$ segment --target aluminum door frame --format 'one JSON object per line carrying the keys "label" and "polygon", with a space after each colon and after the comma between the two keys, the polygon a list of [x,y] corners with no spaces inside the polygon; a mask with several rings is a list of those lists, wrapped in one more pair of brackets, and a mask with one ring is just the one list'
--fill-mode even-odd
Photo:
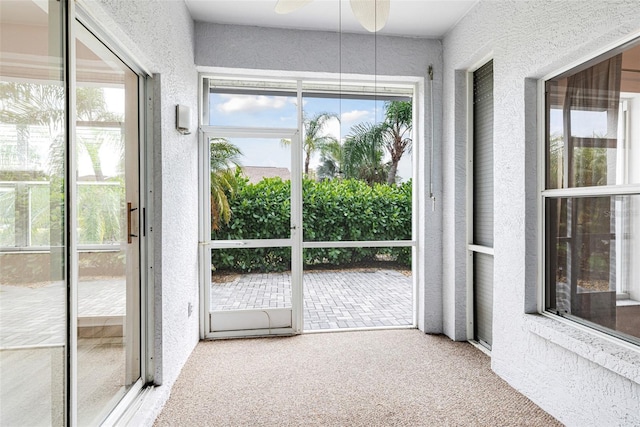
{"label": "aluminum door frame", "polygon": [[[292,335],[301,333],[303,324],[302,261],[302,146],[298,129],[288,128],[260,128],[201,126],[199,133],[200,187],[200,260],[201,308],[200,312],[201,338],[206,339],[278,335]],[[208,138],[274,138],[291,140],[291,236],[287,239],[276,239],[215,241],[211,240],[210,205],[209,189],[210,183]],[[291,247],[291,308],[271,309],[233,310],[210,312],[210,293],[211,250],[223,248],[240,248],[247,249],[265,247]],[[246,324],[240,329],[229,328],[212,332],[212,314],[217,315],[218,319],[229,324]],[[260,327],[266,318],[267,327]],[[285,319],[290,315],[289,326]]]}

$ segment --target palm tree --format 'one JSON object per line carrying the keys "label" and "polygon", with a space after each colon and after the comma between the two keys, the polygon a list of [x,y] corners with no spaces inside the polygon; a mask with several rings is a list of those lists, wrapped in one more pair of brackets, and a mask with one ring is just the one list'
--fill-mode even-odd
{"label": "palm tree", "polygon": [[[375,182],[385,182],[390,185],[395,183],[398,165],[404,153],[411,150],[412,140],[410,136],[412,128],[412,103],[407,101],[390,101],[385,103],[385,121],[376,125],[369,123],[361,123],[353,127],[345,143],[345,148],[349,153],[345,170],[349,170],[347,175],[358,176],[370,183]],[[391,158],[388,164],[382,164],[382,158],[385,150]],[[384,170],[384,180],[381,180],[381,175]]]}
{"label": "palm tree", "polygon": [[222,223],[228,224],[231,217],[231,211],[228,198],[228,194],[233,195],[237,190],[240,180],[239,158],[242,154],[239,148],[234,145],[224,138],[212,138],[210,141],[210,173],[211,227],[213,231],[219,230]]}
{"label": "palm tree", "polygon": [[[0,86],[0,123],[16,125],[18,132],[18,146],[2,147],[1,161],[8,163],[20,164],[25,170],[35,159],[29,158],[29,126],[38,125],[45,127],[48,131],[51,142],[58,140],[64,142],[65,97],[64,89],[61,85],[53,84],[38,84],[2,82]],[[52,156],[52,163],[59,159],[60,164],[52,168],[52,172],[58,172],[62,170],[63,155]],[[3,165],[2,170],[6,169]]]}
{"label": "palm tree", "polygon": [[[336,138],[332,136],[323,134],[326,130],[326,126],[331,119],[339,120],[338,114],[327,112],[319,112],[310,118],[306,117],[303,117],[304,134],[303,146],[303,150],[305,154],[304,169],[304,174],[309,175],[309,165],[312,154],[321,149],[324,145],[338,142]],[[286,145],[290,144],[290,140],[282,140],[282,143]]]}
{"label": "palm tree", "polygon": [[[20,127],[25,135],[21,140],[28,144],[28,126],[37,125],[44,126],[48,129],[51,142],[50,150],[51,163],[55,164],[51,173],[61,172],[64,156],[64,121],[65,115],[64,90],[62,86],[53,84],[45,85],[22,83],[1,83],[0,88],[0,122],[15,124]],[[76,111],[78,124],[102,122],[121,123],[124,118],[120,115],[109,112],[102,88],[88,87],[78,87],[76,95]],[[110,132],[101,127],[86,134],[78,134],[78,145],[81,150],[85,150],[89,156],[97,181],[104,181],[101,162],[98,154],[103,144],[107,143],[123,154],[122,134],[119,129]],[[24,150],[20,147],[19,150],[28,152],[28,147]]]}
{"label": "palm tree", "polygon": [[109,111],[105,98],[103,89],[99,87],[78,87],[76,93],[77,125],[85,128],[87,132],[77,132],[76,136],[78,143],[78,148],[86,152],[91,162],[96,181],[104,181],[105,177],[103,173],[100,152],[103,146],[109,146],[120,158],[120,165],[124,164],[124,132],[118,127],[108,129],[107,127],[124,123],[124,117],[120,114],[116,114]]}
{"label": "palm tree", "polygon": [[344,152],[343,147],[338,141],[334,141],[323,145],[320,149],[321,154],[320,163],[317,169],[317,175],[319,180],[327,179],[331,179],[343,173],[342,170],[342,166],[344,162]]}
{"label": "palm tree", "polygon": [[339,117],[335,113],[321,112],[308,119],[304,119],[304,125],[305,135],[303,143],[303,148],[305,155],[304,172],[307,176],[309,173],[309,166],[311,155],[320,149],[324,144],[335,143],[339,142],[335,137],[328,135],[321,135],[330,120],[334,118],[339,121]]}
{"label": "palm tree", "polygon": [[[62,238],[62,218],[64,214],[64,180],[66,145],[64,130],[65,108],[65,94],[63,85],[2,82],[0,86],[0,122],[16,125],[18,146],[0,150],[0,168],[7,174],[9,164],[20,165],[24,170],[13,174],[15,180],[25,180],[44,179],[49,181],[48,194],[31,187],[31,204],[15,206],[16,211],[28,211],[20,213],[49,227],[49,239],[41,240],[41,244],[59,246]],[[87,153],[90,159],[96,181],[106,181],[101,164],[100,151],[102,147],[108,145],[112,152],[119,155],[121,168],[124,163],[124,136],[121,126],[124,119],[121,114],[115,114],[109,111],[103,89],[99,87],[78,87],[76,94],[77,127],[84,130],[77,133],[77,148]],[[121,227],[119,214],[124,194],[123,185],[97,186],[78,186],[78,211],[79,239],[81,243],[101,243],[117,241]],[[33,126],[48,129],[50,145],[46,172],[35,170],[40,160],[29,147],[30,131]],[[122,181],[121,176],[110,180]],[[25,178],[19,179],[20,174]]]}
{"label": "palm tree", "polygon": [[[49,200],[48,213],[49,235],[48,242],[44,242],[52,247],[61,246],[64,238],[64,161],[65,154],[64,143],[65,95],[64,87],[60,84],[41,84],[0,82],[0,123],[15,125],[17,133],[17,144],[13,146],[5,146],[0,148],[0,169],[5,179],[15,181],[25,181],[45,179],[49,181]],[[48,130],[50,145],[50,157],[46,165],[48,177],[44,171],[35,170],[40,159],[32,151],[30,145],[30,136],[31,126],[41,126]],[[13,215],[27,217],[34,212],[28,212],[29,204],[13,204]],[[63,272],[59,264],[56,269],[52,267],[52,274]],[[51,256],[52,262],[57,257]]]}
{"label": "palm tree", "polygon": [[384,155],[383,146],[384,148],[382,133],[384,128],[365,122],[356,125],[352,127],[349,135],[347,135],[343,148],[344,152],[343,157],[343,170],[346,178],[352,178],[361,179],[370,184],[385,182],[388,172],[388,168],[382,163]]}
{"label": "palm tree", "polygon": [[391,158],[390,163],[390,168],[388,172],[387,183],[390,185],[395,183],[398,164],[404,153],[410,151],[412,142],[411,136],[412,124],[412,104],[408,101],[390,101],[385,103],[385,121],[382,123],[384,146]]}

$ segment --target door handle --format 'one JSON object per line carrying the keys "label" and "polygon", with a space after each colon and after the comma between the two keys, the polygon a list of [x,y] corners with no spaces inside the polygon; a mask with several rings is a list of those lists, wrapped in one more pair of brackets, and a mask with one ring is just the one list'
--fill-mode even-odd
{"label": "door handle", "polygon": [[132,204],[131,202],[127,202],[127,238],[128,244],[132,244],[132,238],[134,237],[138,237],[138,235],[134,234],[133,235],[131,231],[132,229],[132,212],[137,210],[139,208],[132,208]]}

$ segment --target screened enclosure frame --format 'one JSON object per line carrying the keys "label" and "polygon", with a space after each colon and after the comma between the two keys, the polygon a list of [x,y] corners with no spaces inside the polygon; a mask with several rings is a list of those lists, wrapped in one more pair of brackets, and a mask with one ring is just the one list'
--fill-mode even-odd
{"label": "screened enclosure frame", "polygon": [[[412,120],[413,124],[412,171],[413,171],[411,240],[351,241],[304,241],[302,226],[302,145],[298,140],[297,153],[291,153],[296,163],[292,165],[292,198],[292,222],[296,224],[296,237],[292,237],[292,261],[299,262],[300,267],[292,266],[292,281],[300,280],[300,292],[293,295],[292,302],[301,306],[299,310],[294,309],[294,324],[292,328],[277,332],[285,334],[297,334],[302,332],[302,301],[303,297],[302,276],[302,250],[309,248],[351,248],[402,247],[411,248],[412,268],[412,324],[406,327],[416,327],[418,316],[418,271],[421,267],[417,261],[419,251],[417,233],[420,215],[417,211],[418,195],[424,193],[425,181],[418,173],[418,165],[427,151],[421,134],[423,121],[420,115],[422,108],[421,97],[416,96],[422,79],[410,78],[381,78],[377,76],[343,75],[324,73],[291,73],[290,77],[277,72],[259,71],[252,73],[245,70],[235,72],[225,68],[215,69],[209,68],[201,72],[199,94],[200,172],[200,218],[201,306],[201,338],[264,335],[264,331],[243,331],[239,333],[211,333],[209,320],[209,292],[210,250],[213,245],[225,247],[256,247],[264,244],[257,241],[237,242],[220,241],[216,244],[210,240],[211,233],[209,217],[210,208],[207,188],[208,176],[203,171],[208,169],[205,135],[232,136],[247,134],[265,136],[264,132],[274,133],[291,132],[301,135],[303,127],[303,97],[327,97],[339,98],[343,96],[367,99],[411,99],[413,106]],[[297,129],[260,128],[237,128],[225,126],[210,126],[208,101],[210,80],[220,84],[220,93],[232,93],[295,96],[297,104]],[[296,290],[296,285],[292,283],[292,288]]]}
{"label": "screened enclosure frame", "polygon": [[[204,338],[223,338],[241,336],[286,335],[300,333],[302,328],[302,272],[299,257],[302,235],[302,207],[299,198],[293,196],[301,193],[301,181],[292,178],[301,174],[301,160],[299,147],[300,141],[297,129],[277,128],[232,128],[203,126],[199,131],[200,183],[200,215],[201,241],[200,246],[201,278],[201,292],[202,300],[200,317],[201,321],[201,328],[205,331]],[[290,233],[289,238],[271,239],[211,240],[211,200],[209,196],[210,180],[209,138],[233,138],[287,138],[291,140],[291,159],[292,173],[291,186]],[[267,247],[290,248],[292,252],[291,269],[291,291],[292,309],[254,309],[241,312],[234,310],[238,316],[246,318],[253,313],[265,313],[271,324],[271,318],[290,318],[290,325],[284,326],[262,328],[256,326],[241,330],[217,331],[212,330],[212,313],[210,309],[210,274],[212,270],[211,251],[217,249],[232,248],[253,249]]]}

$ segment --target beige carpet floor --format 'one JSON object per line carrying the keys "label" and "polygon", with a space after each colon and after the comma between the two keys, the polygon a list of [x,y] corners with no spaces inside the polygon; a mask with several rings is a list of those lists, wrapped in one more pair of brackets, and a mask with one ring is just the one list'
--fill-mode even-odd
{"label": "beige carpet floor", "polygon": [[477,426],[554,426],[562,425],[490,371],[490,358],[469,344],[452,342],[447,337],[426,335],[414,329],[311,334],[285,338],[267,338],[200,342],[189,358],[172,390],[171,396],[156,422],[156,426]]}

